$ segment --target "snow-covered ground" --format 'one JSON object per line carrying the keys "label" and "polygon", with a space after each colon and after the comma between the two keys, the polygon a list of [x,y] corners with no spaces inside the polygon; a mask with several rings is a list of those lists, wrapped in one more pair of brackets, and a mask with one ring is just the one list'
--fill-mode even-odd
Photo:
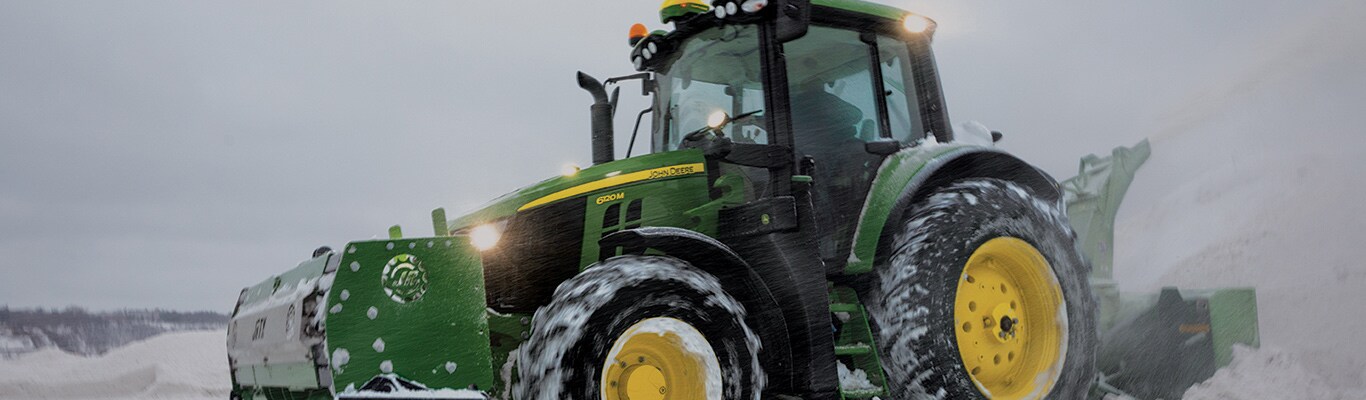
{"label": "snow-covered ground", "polygon": [[1340,400],[1354,400],[1366,398],[1366,392],[1359,390],[1346,390],[1329,382],[1321,375],[1306,367],[1306,360],[1295,353],[1275,348],[1252,349],[1245,347],[1236,347],[1234,359],[1230,366],[1216,372],[1215,376],[1203,383],[1189,389],[1183,397],[1187,400],[1293,399]]}
{"label": "snow-covered ground", "polygon": [[114,350],[102,356],[88,358],[65,353],[52,347],[8,360],[0,359],[0,399],[103,399],[118,400],[147,399],[224,400],[230,387],[225,347],[226,335],[220,331],[171,333],[158,336]]}

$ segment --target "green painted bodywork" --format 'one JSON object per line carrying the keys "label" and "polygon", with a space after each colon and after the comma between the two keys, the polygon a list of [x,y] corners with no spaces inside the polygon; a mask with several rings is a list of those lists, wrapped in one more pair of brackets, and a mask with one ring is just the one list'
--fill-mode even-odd
{"label": "green painted bodywork", "polygon": [[530,333],[532,314],[501,314],[489,311],[488,318],[492,364],[496,378],[489,392],[500,398],[509,390],[508,385],[515,382],[504,381],[515,379],[515,370],[509,358]]}
{"label": "green painted bodywork", "polygon": [[1130,147],[1116,147],[1108,157],[1101,157],[1093,154],[1082,158],[1077,176],[1061,182],[1069,220],[1077,235],[1080,249],[1092,264],[1091,285],[1100,302],[1099,326],[1103,332],[1114,326],[1119,307],[1120,295],[1117,283],[1113,280],[1114,222],[1125,195],[1138,169],[1149,157],[1151,150],[1146,139]]}
{"label": "green painted bodywork", "polygon": [[[1234,345],[1240,345],[1255,348],[1260,347],[1260,336],[1256,290],[1250,287],[1235,287],[1211,289],[1179,289],[1172,287],[1166,289],[1177,289],[1184,300],[1191,301],[1198,299],[1207,300],[1209,307],[1209,332],[1212,337],[1212,345],[1218,367],[1227,366],[1232,360]],[[1158,303],[1159,293],[1126,293],[1120,295],[1110,317],[1121,321],[1128,321],[1153,309]]]}
{"label": "green painted bodywork", "polygon": [[1222,367],[1227,366],[1232,361],[1234,345],[1243,345],[1255,348],[1260,346],[1258,309],[1255,290],[1251,288],[1226,288],[1215,291],[1209,298],[1211,331],[1217,366]]}
{"label": "green painted bodywork", "polygon": [[[810,4],[840,9],[873,16],[897,20],[905,16],[909,12],[892,6],[855,0],[812,0]],[[708,12],[710,8],[706,3],[684,3],[661,8],[660,13],[661,22],[667,23],[670,19],[696,13]]]}
{"label": "green painted bodywork", "polygon": [[1151,154],[1150,145],[1146,139],[1132,146],[1115,148],[1107,158],[1092,154],[1081,159],[1078,175],[1059,183],[1064,190],[1069,219],[1078,235],[1084,253],[1092,262],[1093,278],[1113,279],[1113,240],[1114,222],[1125,195],[1138,170]]}
{"label": "green painted bodywork", "polygon": [[878,242],[888,219],[895,210],[896,204],[901,195],[918,175],[931,163],[950,158],[959,154],[976,151],[993,151],[978,146],[951,144],[926,145],[907,148],[887,157],[880,166],[867,197],[854,239],[852,255],[845,269],[845,274],[862,274],[873,270]]}
{"label": "green painted bodywork", "polygon": [[[328,301],[328,355],[335,355],[340,348],[349,353],[349,361],[343,365],[333,364],[334,385],[340,391],[348,387],[359,387],[377,375],[390,372],[435,388],[465,388],[472,384],[482,388],[493,387],[493,378],[482,266],[478,253],[463,236],[443,237],[352,242],[346,246]],[[425,282],[425,290],[418,299],[400,303],[388,291],[394,284],[385,284],[385,266],[400,255],[411,255],[420,267],[420,275],[401,277]],[[382,365],[387,362],[393,367],[383,371]],[[413,258],[398,258],[402,262],[413,262]]]}
{"label": "green painted bodywork", "polygon": [[570,176],[557,176],[522,188],[497,198],[473,211],[449,221],[449,227],[454,232],[483,223],[499,220],[515,214],[520,207],[537,199],[571,187],[596,181],[612,176],[672,165],[704,162],[701,150],[681,150],[671,152],[648,154],[602,164],[583,169]]}
{"label": "green painted bodywork", "polygon": [[700,2],[680,2],[676,4],[663,6],[660,11],[660,19],[662,23],[668,23],[671,19],[685,16],[691,14],[704,13],[710,10],[710,5]]}
{"label": "green painted bodywork", "polygon": [[889,394],[886,378],[882,371],[882,366],[873,334],[868,321],[868,315],[855,290],[849,287],[832,285],[830,293],[831,313],[843,322],[836,339],[835,354],[842,357],[848,357],[852,364],[847,366],[852,370],[863,370],[867,375],[870,384],[877,386],[877,390],[842,390],[842,399],[861,399],[880,398]]}
{"label": "green painted bodywork", "polygon": [[818,6],[822,6],[850,11],[857,13],[890,19],[899,20],[906,16],[910,12],[898,8],[881,4],[855,0],[812,0],[811,4]]}
{"label": "green painted bodywork", "polygon": [[267,367],[257,367],[252,369],[256,379],[255,385],[287,388],[293,390],[302,390],[316,388],[318,387],[316,368],[312,362],[297,362],[293,363],[272,365]]}

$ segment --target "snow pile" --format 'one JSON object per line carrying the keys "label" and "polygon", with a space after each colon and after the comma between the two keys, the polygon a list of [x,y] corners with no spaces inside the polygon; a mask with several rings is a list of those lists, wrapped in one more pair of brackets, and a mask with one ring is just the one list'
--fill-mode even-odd
{"label": "snow pile", "polygon": [[840,386],[843,392],[847,394],[854,393],[878,392],[882,389],[871,382],[868,378],[866,371],[859,369],[851,369],[842,362],[837,361]]}
{"label": "snow pile", "polygon": [[431,399],[450,400],[454,399],[467,400],[486,400],[490,398],[479,391],[462,389],[458,390],[445,388],[436,390],[422,390],[418,391],[402,390],[392,392],[362,391],[346,392],[342,394],[348,396],[362,397],[368,399],[402,399],[406,400],[415,399]]}
{"label": "snow pile", "polygon": [[[315,277],[310,279],[306,278],[292,284],[285,284],[266,298],[242,305],[236,314],[239,318],[295,304],[301,299],[318,291],[326,291],[328,288],[322,288],[317,285],[319,278]],[[329,288],[332,278],[328,277],[326,282]]]}
{"label": "snow pile", "polygon": [[53,349],[45,349],[10,360],[0,360],[0,399],[226,399],[230,386],[224,343],[226,335],[222,332],[187,332],[161,335],[114,350],[100,357],[85,358]]}
{"label": "snow pile", "polygon": [[488,396],[476,390],[443,388],[439,389],[432,389],[422,383],[411,381],[401,381],[397,375],[390,374],[381,376],[389,382],[393,391],[357,390],[351,384],[340,393],[338,397],[376,399],[431,399],[454,400],[489,400]]}
{"label": "snow pile", "polygon": [[958,124],[957,130],[954,130],[954,139],[956,142],[989,147],[996,145],[990,129],[980,122],[974,120]]}
{"label": "snow pile", "polygon": [[1268,348],[1257,350],[1239,346],[1234,348],[1234,360],[1229,366],[1219,371],[1208,381],[1189,389],[1182,398],[1186,400],[1274,399],[1297,399],[1342,400],[1366,398],[1366,391],[1350,392],[1335,390],[1319,376],[1305,368],[1303,360],[1292,353],[1283,350]]}
{"label": "snow pile", "polygon": [[0,331],[0,354],[15,354],[30,351],[36,347],[31,338],[20,336],[10,336],[13,334],[5,331]]}

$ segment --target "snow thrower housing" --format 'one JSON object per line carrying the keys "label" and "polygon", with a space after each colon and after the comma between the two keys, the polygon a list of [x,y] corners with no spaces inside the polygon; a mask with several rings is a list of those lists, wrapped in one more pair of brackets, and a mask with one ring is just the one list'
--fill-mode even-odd
{"label": "snow thrower housing", "polygon": [[[592,95],[592,167],[572,170],[506,195],[466,215],[449,220],[441,208],[433,212],[433,237],[405,238],[395,226],[386,240],[355,241],[245,290],[231,324],[228,344],[236,397],[254,399],[395,398],[630,399],[909,399],[927,393],[967,399],[1084,398],[1095,382],[1096,308],[1057,183],[1042,171],[993,146],[957,142],[949,123],[930,45],[935,25],[930,19],[895,8],[852,0],[669,0],[660,12],[670,31],[632,28],[630,60],[639,73],[602,82],[580,72],[577,83]],[[621,83],[638,80],[653,103],[636,118],[650,117],[648,154],[635,154],[634,137],[625,158],[617,160],[611,127]]]}
{"label": "snow thrower housing", "polygon": [[1079,246],[1092,264],[1091,285],[1100,302],[1099,324],[1102,344],[1098,359],[1100,377],[1096,392],[1143,399],[1180,398],[1188,388],[1211,377],[1216,369],[1230,364],[1234,345],[1257,347],[1260,343],[1256,295],[1254,288],[1225,288],[1196,290],[1167,287],[1156,293],[1121,293],[1113,277],[1114,225],[1121,203],[1137,171],[1151,153],[1150,144],[1145,140],[1132,146],[1115,148],[1109,156],[1090,155],[1082,158],[1078,175],[1062,182],[1068,214],[1078,236]]}

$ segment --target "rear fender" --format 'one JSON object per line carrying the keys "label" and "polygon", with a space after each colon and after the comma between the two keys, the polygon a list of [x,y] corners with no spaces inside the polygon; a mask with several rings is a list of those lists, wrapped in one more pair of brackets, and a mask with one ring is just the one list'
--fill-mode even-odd
{"label": "rear fender", "polygon": [[958,144],[943,144],[907,148],[886,158],[880,167],[869,191],[855,235],[850,257],[844,272],[847,276],[871,271],[878,261],[879,247],[885,245],[897,227],[887,222],[900,220],[905,210],[935,189],[964,178],[996,178],[1016,182],[1031,188],[1042,197],[1051,201],[1060,201],[1061,197],[1057,183],[1045,173],[1014,156],[996,148]]}
{"label": "rear fender", "polygon": [[[611,233],[599,242],[606,248],[622,247],[624,254],[644,254],[650,250],[685,261],[717,277],[726,291],[744,305],[748,314],[746,321],[762,341],[763,348],[760,353],[761,363],[767,368],[782,367],[783,371],[793,369],[786,321],[782,309],[770,290],[771,286],[782,282],[765,282],[738,254],[714,238],[687,229],[668,227],[644,227]],[[769,373],[769,387],[791,387],[790,379],[782,374]]]}

